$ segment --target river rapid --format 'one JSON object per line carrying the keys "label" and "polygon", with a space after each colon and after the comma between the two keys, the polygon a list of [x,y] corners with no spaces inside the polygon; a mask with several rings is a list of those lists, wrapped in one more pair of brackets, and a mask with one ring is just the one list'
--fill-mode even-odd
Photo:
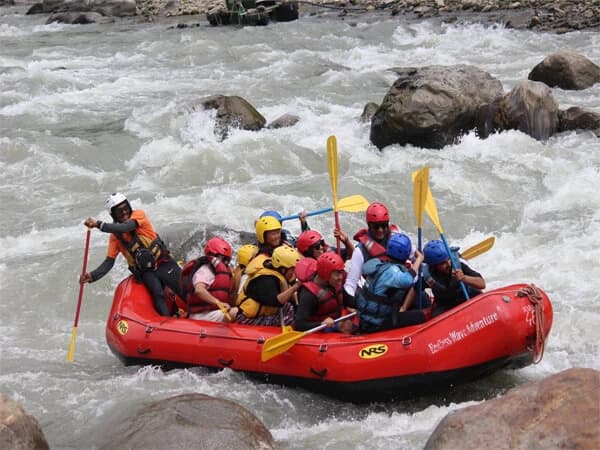
{"label": "river rapid", "polygon": [[[479,140],[473,133],[441,151],[391,145],[381,153],[369,141],[369,125],[358,120],[366,102],[380,103],[395,78],[389,67],[470,64],[492,73],[509,90],[549,53],[571,48],[600,64],[600,34],[594,33],[541,34],[477,25],[441,25],[431,22],[402,23],[402,19],[376,15],[301,17],[298,21],[259,28],[170,27],[177,22],[121,20],[110,25],[45,25],[45,16],[24,16],[25,7],[0,7],[0,243],[4,256],[0,262],[0,390],[20,403],[38,419],[52,449],[93,449],[106,440],[106,423],[115,416],[134,411],[145,402],[192,391],[227,398],[247,407],[265,423],[282,449],[421,449],[438,422],[448,412],[504,393],[508,388],[573,367],[600,368],[600,141],[592,132],[568,132],[542,143],[514,130]],[[410,173],[429,164],[431,187],[448,242],[466,248],[491,235],[497,237],[494,248],[471,262],[486,278],[489,289],[519,282],[535,283],[550,295],[555,309],[554,324],[542,363],[516,371],[506,371],[447,392],[410,401],[354,405],[300,390],[259,383],[229,370],[214,373],[201,368],[164,372],[155,367],[123,367],[107,348],[104,332],[114,287],[128,273],[122,259],[104,279],[85,287],[73,364],[65,361],[76,308],[85,236],[84,219],[89,216],[108,221],[103,201],[113,191],[125,192],[135,208],[143,208],[179,258],[186,259],[199,249],[181,255],[182,243],[205,228],[252,231],[254,219],[265,209],[276,209],[285,215],[332,205],[326,155],[326,137],[337,135],[339,158],[339,197],[357,194],[388,204],[393,220],[416,239]],[[214,113],[197,109],[200,99],[213,94],[240,95],[250,102],[270,121],[288,112],[301,118],[295,126],[258,132],[234,131],[221,143],[213,133]],[[600,113],[600,86],[581,91],[552,91],[562,110],[575,105]],[[89,265],[93,269],[104,257],[108,236],[93,229]],[[333,215],[310,217],[310,226],[325,233],[332,242]],[[341,213],[342,227],[351,234],[364,225],[363,214]],[[424,239],[438,236],[433,224],[425,221]],[[236,248],[242,243],[234,232],[224,232]],[[288,228],[298,234],[297,222],[286,222]]]}

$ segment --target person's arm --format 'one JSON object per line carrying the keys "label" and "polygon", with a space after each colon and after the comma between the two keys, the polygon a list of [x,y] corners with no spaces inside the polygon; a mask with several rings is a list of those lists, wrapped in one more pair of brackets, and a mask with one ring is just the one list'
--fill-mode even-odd
{"label": "person's arm", "polygon": [[474,288],[481,290],[485,289],[486,285],[485,281],[481,275],[477,272],[472,269],[466,264],[461,261],[461,268],[452,272],[454,276],[458,282],[462,282]]}
{"label": "person's arm", "polygon": [[114,258],[106,257],[105,259],[97,268],[90,272],[80,275],[80,283],[90,283],[96,281],[100,279],[104,276],[111,270],[114,265],[115,260]]}
{"label": "person's arm", "polygon": [[294,295],[298,290],[301,286],[301,282],[297,282],[278,294],[277,299],[281,305],[285,304],[294,298]]}
{"label": "person's arm", "polygon": [[305,331],[320,326],[321,322],[315,322],[309,321],[309,317],[318,309],[318,301],[312,293],[307,289],[300,289],[298,296],[298,306],[296,312],[295,311],[294,326],[295,330],[300,331]]}
{"label": "person's arm", "polygon": [[358,251],[354,251],[351,260],[350,266],[346,280],[344,284],[344,289],[347,294],[351,296],[355,296],[358,283],[361,277],[362,273],[362,269],[364,262],[362,251],[361,252],[359,248]]}
{"label": "person's arm", "polygon": [[301,226],[301,232],[307,231],[311,229],[310,228],[306,220],[307,214],[305,210],[304,210],[299,213],[299,219]]}
{"label": "person's arm", "polygon": [[345,249],[345,260],[351,259],[354,251],[354,245],[352,241],[344,231],[340,229],[334,229],[333,234],[337,241],[338,236],[340,241],[344,243]]}
{"label": "person's arm", "polygon": [[88,217],[84,223],[87,227],[92,228],[97,228],[101,231],[108,233],[122,233],[134,231],[138,226],[137,221],[133,219],[129,219],[122,223],[114,223],[105,222]]}

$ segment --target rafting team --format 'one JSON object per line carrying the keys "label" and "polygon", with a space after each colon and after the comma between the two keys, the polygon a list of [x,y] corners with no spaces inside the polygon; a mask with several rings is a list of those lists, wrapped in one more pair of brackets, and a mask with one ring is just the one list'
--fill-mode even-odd
{"label": "rafting team", "polygon": [[[345,333],[381,331],[421,323],[427,320],[427,312],[431,306],[431,317],[436,316],[480,293],[486,287],[483,277],[464,262],[452,248],[449,254],[444,242],[437,240],[428,241],[421,252],[412,245],[410,238],[391,222],[387,206],[377,202],[370,204],[366,211],[367,227],[358,231],[354,236],[356,247],[343,230],[336,228],[333,234],[338,244],[336,248],[327,244],[320,233],[308,227],[305,213],[299,213],[302,232],[296,239],[282,227],[282,217],[275,211],[266,211],[255,221],[256,243],[241,246],[237,254],[237,267],[231,268],[232,246],[220,237],[210,238],[205,245],[203,256],[188,262],[181,268],[171,255],[143,210],[133,209],[124,194],[113,192],[106,201],[106,207],[113,220],[112,224],[87,217],[84,225],[110,234],[106,258],[95,270],[80,275],[80,283],[96,282],[111,270],[119,253],[123,254],[134,277],[146,286],[152,297],[155,309],[162,316],[186,317],[190,319],[273,326],[292,325],[300,332],[324,325],[327,332],[337,331]],[[186,302],[186,312],[178,308],[176,303],[168,301],[164,290],[168,287]],[[357,311],[358,320],[338,320],[345,311]],[[345,261],[349,261],[349,270],[345,270]]]}

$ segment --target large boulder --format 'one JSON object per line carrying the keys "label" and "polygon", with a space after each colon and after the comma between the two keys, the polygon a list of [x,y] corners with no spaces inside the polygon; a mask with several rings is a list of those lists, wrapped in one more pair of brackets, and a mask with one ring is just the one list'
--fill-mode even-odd
{"label": "large boulder", "polygon": [[552,96],[552,92],[548,86],[542,83],[524,80],[503,97],[489,104],[481,105],[478,109],[475,120],[478,135],[482,138],[486,138],[493,132],[513,129],[521,131],[539,140],[546,140],[558,130],[559,121],[558,110],[558,105]]}
{"label": "large boulder", "polygon": [[482,104],[489,103],[503,94],[501,83],[489,74],[475,67],[464,65],[455,66],[433,66],[418,68],[407,68],[393,69],[399,76],[384,98],[382,103],[372,118],[370,140],[380,149],[390,144],[412,145],[429,148],[441,148],[456,141],[459,136],[474,128],[474,121],[477,108]]}
{"label": "large boulder", "polygon": [[549,55],[541,62],[534,67],[528,76],[528,80],[538,81],[542,82],[551,87],[558,87],[567,90],[581,90],[590,87],[596,83],[600,82],[600,67],[581,54],[571,51],[562,51]]}
{"label": "large boulder", "polygon": [[0,449],[21,450],[49,450],[49,446],[39,424],[36,419],[27,412],[24,408],[4,394],[0,393]]}
{"label": "large boulder", "polygon": [[215,129],[215,134],[221,139],[226,139],[231,128],[239,128],[253,131],[257,131],[263,128],[266,124],[266,120],[251,104],[241,97],[237,96],[232,96],[216,95],[203,99],[201,102],[204,109],[217,109]]}
{"label": "large boulder", "polygon": [[184,394],[153,402],[141,408],[129,417],[118,418],[118,423],[105,424],[110,428],[103,434],[105,442],[100,443],[100,449],[109,450],[117,449],[144,450],[154,449],[167,450],[195,449],[199,450],[226,449],[247,450],[266,449],[274,449],[275,445],[270,432],[253,414],[241,406],[231,401],[212,397],[202,394]]}
{"label": "large boulder", "polygon": [[486,449],[505,450],[560,449],[598,450],[600,442],[600,405],[599,401],[600,383],[600,370],[576,368],[564,371],[540,381],[532,382],[512,389],[504,396],[453,412],[444,417],[427,442],[424,450],[475,450]]}

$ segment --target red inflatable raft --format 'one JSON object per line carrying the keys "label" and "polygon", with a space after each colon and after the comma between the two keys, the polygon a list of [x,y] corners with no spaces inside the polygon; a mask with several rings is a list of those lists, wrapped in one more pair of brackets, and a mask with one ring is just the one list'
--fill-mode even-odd
{"label": "red inflatable raft", "polygon": [[145,287],[130,277],[118,284],[106,328],[106,336],[109,347],[126,364],[157,364],[169,367],[202,366],[219,369],[226,368],[260,376],[270,382],[301,386],[314,391],[350,400],[414,396],[478,378],[504,368],[520,368],[539,361],[543,353],[544,342],[551,328],[553,313],[551,302],[544,292],[532,285],[516,284],[486,292],[423,324],[365,335],[348,335],[319,332],[306,335],[285,352],[266,361],[261,361],[261,350],[266,340],[282,333],[281,328],[252,326],[162,317],[155,312],[150,296]]}

